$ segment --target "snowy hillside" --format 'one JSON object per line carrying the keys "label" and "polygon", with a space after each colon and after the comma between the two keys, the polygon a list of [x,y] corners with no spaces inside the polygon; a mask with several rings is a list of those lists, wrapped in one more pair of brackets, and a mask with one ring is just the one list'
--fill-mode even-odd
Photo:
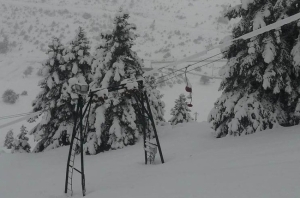
{"label": "snowy hillside", "polygon": [[212,2],[203,0],[190,0],[186,1],[174,0],[163,1],[153,0],[149,1],[145,0],[106,0],[102,1],[96,0],[85,1],[75,0],[12,0],[0,0],[1,32],[1,37],[7,36],[10,44],[10,51],[24,55],[38,57],[43,55],[52,36],[60,37],[62,41],[67,42],[75,35],[74,31],[81,25],[88,33],[89,38],[95,46],[100,37],[100,32],[104,32],[112,29],[112,20],[117,10],[121,7],[126,10],[131,14],[131,21],[137,25],[137,31],[140,36],[136,43],[136,49],[140,57],[152,60],[159,60],[163,58],[176,59],[201,51],[206,46],[216,43],[226,35],[230,34],[232,26],[220,16],[221,12],[228,7],[228,4],[237,4],[237,0],[216,0]]}
{"label": "snowy hillside", "polygon": [[[299,196],[300,192],[298,185],[300,181],[299,173],[300,169],[299,152],[299,127],[280,128],[242,137],[215,139],[206,123],[192,123],[185,126],[179,126],[173,129],[166,127],[160,130],[160,139],[165,160],[165,164],[161,164],[158,155],[155,165],[144,165],[142,143],[119,150],[102,153],[95,156],[85,156],[87,198],[112,197],[135,198],[148,198],[152,197],[163,198],[201,197],[206,198],[251,198],[255,197],[272,198],[294,198]],[[30,198],[34,197],[45,198],[58,198],[67,197],[63,194],[68,147],[65,147],[38,154],[0,154],[0,178],[6,178],[0,180],[0,198]],[[74,197],[82,197],[79,175],[75,173],[74,184]]]}

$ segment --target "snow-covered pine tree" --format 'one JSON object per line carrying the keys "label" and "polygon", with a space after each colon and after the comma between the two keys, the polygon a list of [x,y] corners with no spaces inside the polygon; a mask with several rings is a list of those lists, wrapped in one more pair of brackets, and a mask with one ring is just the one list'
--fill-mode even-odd
{"label": "snow-covered pine tree", "polygon": [[[86,153],[93,154],[105,150],[121,148],[135,143],[141,131],[140,128],[141,123],[136,113],[137,106],[133,97],[127,95],[123,93],[124,90],[107,93],[109,100],[104,103],[103,98],[102,100],[103,93],[97,92],[95,99],[95,103],[93,104],[89,121],[91,125],[85,146]],[[114,27],[112,32],[102,33],[102,42],[97,49],[94,58],[92,66],[92,71],[94,75],[94,83],[95,88],[103,88],[117,86],[123,83],[129,79],[133,81],[141,77],[143,64],[135,52],[131,49],[137,36],[134,32],[136,28],[135,25],[128,22],[129,14],[120,10],[114,19]],[[152,91],[153,98],[157,98],[156,103],[161,106],[156,107],[157,119],[163,121],[163,110],[164,104],[160,101],[161,97],[160,93],[153,90]]]}
{"label": "snow-covered pine tree", "polygon": [[63,59],[65,48],[57,37],[53,39],[49,46],[47,53],[49,57],[43,64],[42,72],[44,77],[45,78],[38,83],[42,90],[33,102],[33,111],[41,111],[43,114],[41,122],[29,133],[34,134],[35,141],[39,141],[33,151],[34,152],[39,152],[49,147],[53,148],[69,144],[68,135],[71,134],[72,126],[68,123],[72,122],[73,115],[72,112],[73,108],[70,98],[66,97],[62,97],[62,92],[67,90],[67,86],[65,86],[70,76],[71,70],[68,66],[67,68],[66,61]]}
{"label": "snow-covered pine tree", "polygon": [[[299,20],[295,22],[294,22],[287,27],[285,28],[290,28],[289,30],[291,31],[289,37],[287,37],[287,41],[290,46],[293,46],[291,53],[292,57],[292,62],[295,69],[295,70],[299,71],[300,65],[300,24]],[[284,0],[278,1],[276,4],[278,11],[279,9],[281,13],[283,13],[281,17],[291,16],[300,12],[300,2],[296,0]],[[300,118],[300,99],[298,99],[298,100],[294,114],[295,117]]]}
{"label": "snow-covered pine tree", "polygon": [[75,94],[75,99],[77,94],[76,93],[73,86],[75,83],[84,84],[88,84],[92,81],[91,68],[92,58],[90,55],[90,43],[87,38],[84,29],[81,27],[79,27],[76,33],[75,37],[71,42],[70,50],[68,47],[65,52],[64,59],[67,63],[67,67],[71,68],[71,74],[68,86],[71,88],[71,93],[69,90],[69,94]]}
{"label": "snow-covered pine tree", "polygon": [[8,148],[6,149],[11,149],[13,144],[14,138],[13,130],[12,129],[8,131],[6,135],[4,143],[4,147]]}
{"label": "snow-covered pine tree", "polygon": [[[214,107],[211,111],[208,119],[216,133],[216,137],[222,137],[228,135],[236,135],[249,134],[259,131],[272,128],[277,125],[288,126],[293,125],[299,122],[299,117],[296,117],[294,112],[299,98],[299,64],[293,63],[293,58],[291,55],[291,49],[296,47],[294,42],[300,32],[295,22],[283,26],[279,29],[270,31],[259,35],[247,40],[240,40],[236,41],[229,47],[223,50],[224,57],[228,59],[227,64],[219,71],[223,78],[220,88],[223,92],[221,97],[217,100]],[[240,5],[230,8],[225,15],[229,19],[241,17],[240,21],[233,29],[231,38],[235,38],[258,29],[289,16],[289,10],[285,6],[291,9],[291,2],[297,2],[294,0],[260,0],[254,1],[246,0],[242,0]]]}
{"label": "snow-covered pine tree", "polygon": [[[68,68],[70,68],[71,73],[70,74],[69,79],[64,85],[66,89],[62,93],[62,98],[71,98],[71,102],[72,106],[76,105],[78,101],[78,91],[75,90],[75,84],[81,84],[85,85],[90,83],[92,80],[91,68],[92,58],[90,54],[90,43],[87,38],[86,34],[83,28],[80,26],[76,32],[76,37],[70,42],[70,48],[67,48],[65,51],[64,59]],[[81,95],[85,104],[87,95]],[[73,129],[73,118],[72,121],[68,121],[70,126],[72,124]]]}
{"label": "snow-covered pine tree", "polygon": [[[129,14],[120,10],[114,19],[114,27],[111,33],[102,34],[103,43],[98,47],[92,67],[94,74],[95,86],[99,88],[111,87],[120,85],[124,79],[130,79],[135,80],[142,75],[142,61],[138,58],[136,53],[130,49],[137,35],[132,31],[136,29],[136,25],[128,23]],[[99,101],[97,101],[92,112],[92,117],[91,121],[94,121],[94,126],[96,132],[89,135],[86,150],[88,153],[93,154],[102,150],[122,148],[127,145],[134,144],[139,136],[139,132],[135,120],[136,120],[135,107],[132,99],[125,97],[118,91],[108,93],[109,101],[108,100],[105,105],[102,105],[103,101],[98,97],[94,98]]]}
{"label": "snow-covered pine tree", "polygon": [[171,122],[171,125],[175,125],[179,123],[184,123],[192,121],[193,119],[190,114],[191,111],[187,105],[187,103],[186,98],[184,94],[180,94],[178,99],[175,100],[175,105],[171,110],[171,112],[172,118],[168,121]]}
{"label": "snow-covered pine tree", "polygon": [[18,134],[16,139],[14,141],[12,147],[12,153],[25,153],[25,152],[29,153],[31,148],[30,144],[28,142],[29,138],[26,136],[28,132],[26,129],[27,128],[23,125],[22,125],[20,130],[20,134]]}
{"label": "snow-covered pine tree", "polygon": [[40,83],[42,90],[33,103],[34,111],[43,111],[43,117],[40,123],[30,132],[35,135],[35,140],[39,142],[33,151],[36,152],[42,151],[45,149],[51,149],[69,144],[74,122],[74,109],[78,95],[75,91],[74,84],[78,83],[82,84],[86,84],[90,82],[90,67],[91,59],[89,55],[89,43],[82,28],[79,29],[75,38],[70,44],[70,49],[63,46],[58,38],[54,38],[52,42],[49,46],[48,54],[49,58],[43,65],[43,70],[45,78]]}

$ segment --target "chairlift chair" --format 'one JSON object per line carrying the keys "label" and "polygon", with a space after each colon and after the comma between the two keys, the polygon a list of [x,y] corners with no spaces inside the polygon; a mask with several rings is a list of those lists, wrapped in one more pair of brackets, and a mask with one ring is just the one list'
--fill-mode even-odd
{"label": "chairlift chair", "polygon": [[187,105],[189,107],[193,107],[192,102],[192,87],[190,82],[187,77],[187,67],[185,70],[185,77],[186,85],[185,89],[189,94],[187,98],[191,100],[190,101]]}

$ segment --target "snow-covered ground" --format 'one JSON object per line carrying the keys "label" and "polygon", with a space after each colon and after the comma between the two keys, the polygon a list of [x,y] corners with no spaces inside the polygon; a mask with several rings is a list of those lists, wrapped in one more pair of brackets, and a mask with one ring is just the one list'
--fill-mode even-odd
{"label": "snow-covered ground", "polygon": [[[168,126],[160,130],[160,137],[165,163],[161,164],[158,154],[154,165],[145,165],[142,146],[141,142],[136,145],[119,150],[102,153],[95,156],[85,156],[85,162],[87,198],[111,197],[136,198],[180,198],[184,197],[223,198],[251,198],[255,197],[268,198],[292,198],[299,197],[300,192],[299,185],[300,160],[299,155],[300,144],[299,127],[281,128],[270,130],[247,136],[217,139],[213,137],[207,123],[193,123],[172,128]],[[31,198],[35,197],[44,198],[58,198],[65,197],[64,190],[65,173],[68,148],[65,147],[38,154],[0,154],[0,198]],[[79,174],[74,173],[74,197],[82,197]]]}
{"label": "snow-covered ground", "polygon": [[[221,80],[215,79],[206,85],[199,84],[200,76],[188,74],[193,86],[193,105],[191,114],[198,113],[198,122],[178,126],[174,128],[167,126],[159,128],[159,135],[166,164],[161,164],[157,155],[155,165],[144,165],[142,143],[119,150],[107,152],[92,156],[85,156],[87,197],[94,198],[102,197],[143,198],[180,198],[184,197],[223,198],[292,198],[299,197],[300,191],[298,186],[299,182],[300,160],[298,153],[300,146],[299,127],[279,128],[241,137],[214,138],[211,129],[205,121],[214,103],[221,94],[218,89]],[[31,111],[31,103],[40,90],[38,83],[42,78],[36,74],[46,56],[45,51],[52,36],[62,37],[64,44],[74,37],[74,30],[81,25],[86,29],[93,46],[97,45],[99,32],[108,30],[116,10],[121,6],[131,13],[131,21],[137,24],[137,30],[140,35],[134,48],[145,61],[168,59],[179,59],[202,51],[207,46],[216,43],[231,31],[233,23],[220,23],[220,13],[227,3],[237,3],[237,0],[198,1],[194,0],[151,1],[145,0],[104,1],[92,0],[88,1],[72,0],[0,0],[1,32],[7,35],[12,46],[7,54],[0,56],[0,97],[6,89],[12,89],[19,94],[24,91],[28,92],[28,96],[20,96],[15,104],[6,104],[0,99],[0,117],[24,113]],[[64,186],[68,147],[61,148],[37,154],[10,154],[2,145],[7,131],[12,128],[16,137],[22,124],[30,129],[35,125],[23,121],[16,124],[0,129],[0,198],[58,198],[65,197]],[[165,119],[170,120],[170,110],[174,105],[174,101],[182,93],[186,94],[184,83],[171,87],[160,88],[166,107]],[[223,63],[205,66],[198,74],[217,75],[218,69]],[[81,197],[80,177],[75,172],[74,183],[74,197]],[[34,69],[31,75],[24,77],[23,72],[30,65]],[[0,126],[17,119],[0,119]],[[35,143],[30,136],[30,143],[33,147]],[[0,42],[4,39],[0,33]]]}

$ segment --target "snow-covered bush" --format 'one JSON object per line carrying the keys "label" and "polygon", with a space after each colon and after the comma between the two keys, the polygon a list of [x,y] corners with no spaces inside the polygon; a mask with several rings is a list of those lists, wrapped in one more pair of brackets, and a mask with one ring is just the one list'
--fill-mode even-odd
{"label": "snow-covered bush", "polygon": [[3,102],[11,104],[14,104],[17,100],[19,97],[19,95],[15,93],[12,89],[9,89],[5,91],[2,96]]}
{"label": "snow-covered bush", "polygon": [[38,76],[43,77],[43,68],[42,68],[38,69],[38,70],[36,74]]}
{"label": "snow-covered bush", "polygon": [[13,130],[9,130],[6,135],[4,143],[4,147],[8,147],[6,148],[11,149],[13,145],[14,137]]}
{"label": "snow-covered bush", "polygon": [[175,105],[171,110],[171,112],[172,118],[168,121],[172,124],[170,125],[175,125],[179,123],[184,123],[192,121],[193,119],[190,114],[191,111],[187,105],[187,103],[186,98],[184,94],[180,94],[178,99],[175,100]]}
{"label": "snow-covered bush", "polygon": [[4,54],[8,52],[9,48],[9,43],[7,35],[6,37],[5,35],[3,41],[0,41],[0,54]]}
{"label": "snow-covered bush", "polygon": [[28,92],[26,91],[24,91],[20,94],[23,96],[29,95],[28,94]]}
{"label": "snow-covered bush", "polygon": [[33,68],[32,66],[28,66],[23,73],[26,78],[27,76],[32,74]]}
{"label": "snow-covered bush", "polygon": [[200,82],[201,84],[205,84],[204,85],[209,83],[210,79],[210,77],[203,75],[202,77],[201,75]]}
{"label": "snow-covered bush", "polygon": [[86,12],[81,16],[85,19],[89,19],[93,16],[89,13],[86,13]]}

